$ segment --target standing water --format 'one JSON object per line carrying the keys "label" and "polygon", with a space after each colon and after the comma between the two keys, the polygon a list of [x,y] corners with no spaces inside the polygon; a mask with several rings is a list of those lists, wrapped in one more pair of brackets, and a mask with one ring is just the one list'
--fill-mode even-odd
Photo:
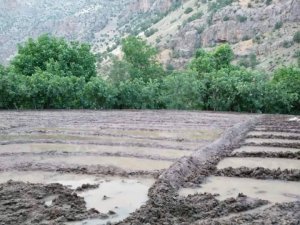
{"label": "standing water", "polygon": [[[8,172],[0,173],[0,184],[10,180],[35,183],[42,183],[46,184],[53,183],[59,183],[72,189],[76,189],[84,184],[99,184],[98,188],[80,192],[78,192],[78,195],[84,198],[88,209],[94,208],[102,213],[108,213],[111,215],[106,219],[94,219],[83,221],[65,223],[71,225],[103,225],[109,222],[117,222],[122,220],[129,216],[129,214],[133,212],[146,202],[148,198],[147,196],[148,190],[154,182],[154,179],[141,177],[135,178],[107,177],[102,177],[86,175],[69,174],[65,174],[46,172],[18,172]],[[50,196],[44,200],[49,207],[56,196]]]}

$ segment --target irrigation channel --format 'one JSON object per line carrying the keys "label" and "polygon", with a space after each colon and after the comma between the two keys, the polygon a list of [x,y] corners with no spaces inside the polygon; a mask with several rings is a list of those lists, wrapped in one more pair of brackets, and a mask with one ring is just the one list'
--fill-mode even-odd
{"label": "irrigation channel", "polygon": [[0,117],[0,225],[32,224],[87,225],[114,224],[208,224],[299,224],[300,212],[300,117],[290,116],[176,111],[2,111]]}

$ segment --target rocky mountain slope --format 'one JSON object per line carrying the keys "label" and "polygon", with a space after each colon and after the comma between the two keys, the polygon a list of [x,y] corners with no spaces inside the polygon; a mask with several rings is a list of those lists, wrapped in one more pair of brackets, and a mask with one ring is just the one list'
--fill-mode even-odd
{"label": "rocky mountain slope", "polygon": [[62,2],[58,0],[51,1],[47,0],[0,0],[0,62],[5,64],[16,51],[16,45],[30,37],[35,37],[43,33],[49,33],[65,37],[71,40],[88,41],[93,47],[93,51],[104,57],[110,53],[119,54],[119,45],[122,38],[130,34],[139,35],[160,49],[160,61],[169,68],[184,68],[199,47],[210,48],[221,43],[228,43],[232,46],[237,57],[236,62],[246,66],[257,67],[263,69],[271,70],[280,65],[286,65],[296,62],[295,54],[300,48],[299,44],[293,41],[293,34],[300,30],[300,0],[294,0],[112,0],[83,0],[75,1],[67,0]]}

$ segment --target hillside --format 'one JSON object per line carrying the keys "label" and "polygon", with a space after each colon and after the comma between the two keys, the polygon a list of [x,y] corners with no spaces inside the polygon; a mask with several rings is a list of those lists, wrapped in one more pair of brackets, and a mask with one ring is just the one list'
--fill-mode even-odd
{"label": "hillside", "polygon": [[0,7],[0,21],[3,25],[0,29],[0,63],[7,63],[9,59],[16,51],[16,45],[30,37],[35,37],[43,33],[49,33],[65,37],[71,40],[77,40],[89,42],[93,46],[93,51],[104,57],[108,53],[119,54],[119,45],[121,38],[130,34],[142,36],[150,43],[157,46],[160,51],[160,60],[167,67],[181,69],[186,65],[199,47],[209,48],[222,43],[228,43],[232,46],[237,57],[236,62],[246,66],[256,67],[262,69],[271,70],[280,65],[290,64],[296,62],[295,53],[300,45],[293,42],[293,34],[300,29],[300,2],[296,0],[243,0],[237,1],[229,0],[223,1],[191,0],[117,0],[111,1],[85,0],[75,1],[67,0],[62,3],[58,0],[52,1],[45,1],[29,0],[25,2],[20,0],[2,0]]}

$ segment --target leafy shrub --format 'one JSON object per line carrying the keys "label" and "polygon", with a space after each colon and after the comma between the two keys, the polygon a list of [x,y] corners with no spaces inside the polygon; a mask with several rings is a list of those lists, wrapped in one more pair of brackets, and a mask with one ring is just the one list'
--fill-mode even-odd
{"label": "leafy shrub", "polygon": [[188,18],[188,22],[191,22],[202,17],[203,16],[203,12],[198,12],[192,15],[192,16]]}
{"label": "leafy shrub", "polygon": [[294,42],[285,40],[282,45],[284,48],[289,48],[294,44],[292,43]]}
{"label": "leafy shrub", "polygon": [[277,21],[279,22],[276,22],[274,29],[276,30],[280,29],[283,25],[283,22],[281,21]]}
{"label": "leafy shrub", "polygon": [[210,2],[208,6],[208,11],[216,12],[217,11],[224,7],[226,7],[226,6],[231,4],[234,0],[218,0],[215,2]]}
{"label": "leafy shrub", "polygon": [[247,21],[247,17],[242,15],[237,15],[237,20],[242,23]]}
{"label": "leafy shrub", "polygon": [[189,7],[185,9],[184,13],[187,14],[191,13],[193,10],[191,7]]}
{"label": "leafy shrub", "polygon": [[223,21],[227,21],[231,18],[230,17],[226,15],[223,17]]}
{"label": "leafy shrub", "polygon": [[242,41],[246,41],[251,39],[252,38],[248,35],[244,35],[242,38]]}
{"label": "leafy shrub", "polygon": [[144,32],[144,33],[146,37],[150,37],[151,36],[159,30],[156,28],[152,28],[147,30]]}
{"label": "leafy shrub", "polygon": [[293,39],[293,41],[297,43],[300,43],[300,31],[298,31],[294,34]]}
{"label": "leafy shrub", "polygon": [[241,66],[243,66],[247,68],[250,67],[253,69],[258,64],[256,56],[256,54],[252,53],[248,56],[244,57],[240,60],[238,64]]}
{"label": "leafy shrub", "polygon": [[272,2],[272,0],[266,0],[266,5],[270,5]]}

